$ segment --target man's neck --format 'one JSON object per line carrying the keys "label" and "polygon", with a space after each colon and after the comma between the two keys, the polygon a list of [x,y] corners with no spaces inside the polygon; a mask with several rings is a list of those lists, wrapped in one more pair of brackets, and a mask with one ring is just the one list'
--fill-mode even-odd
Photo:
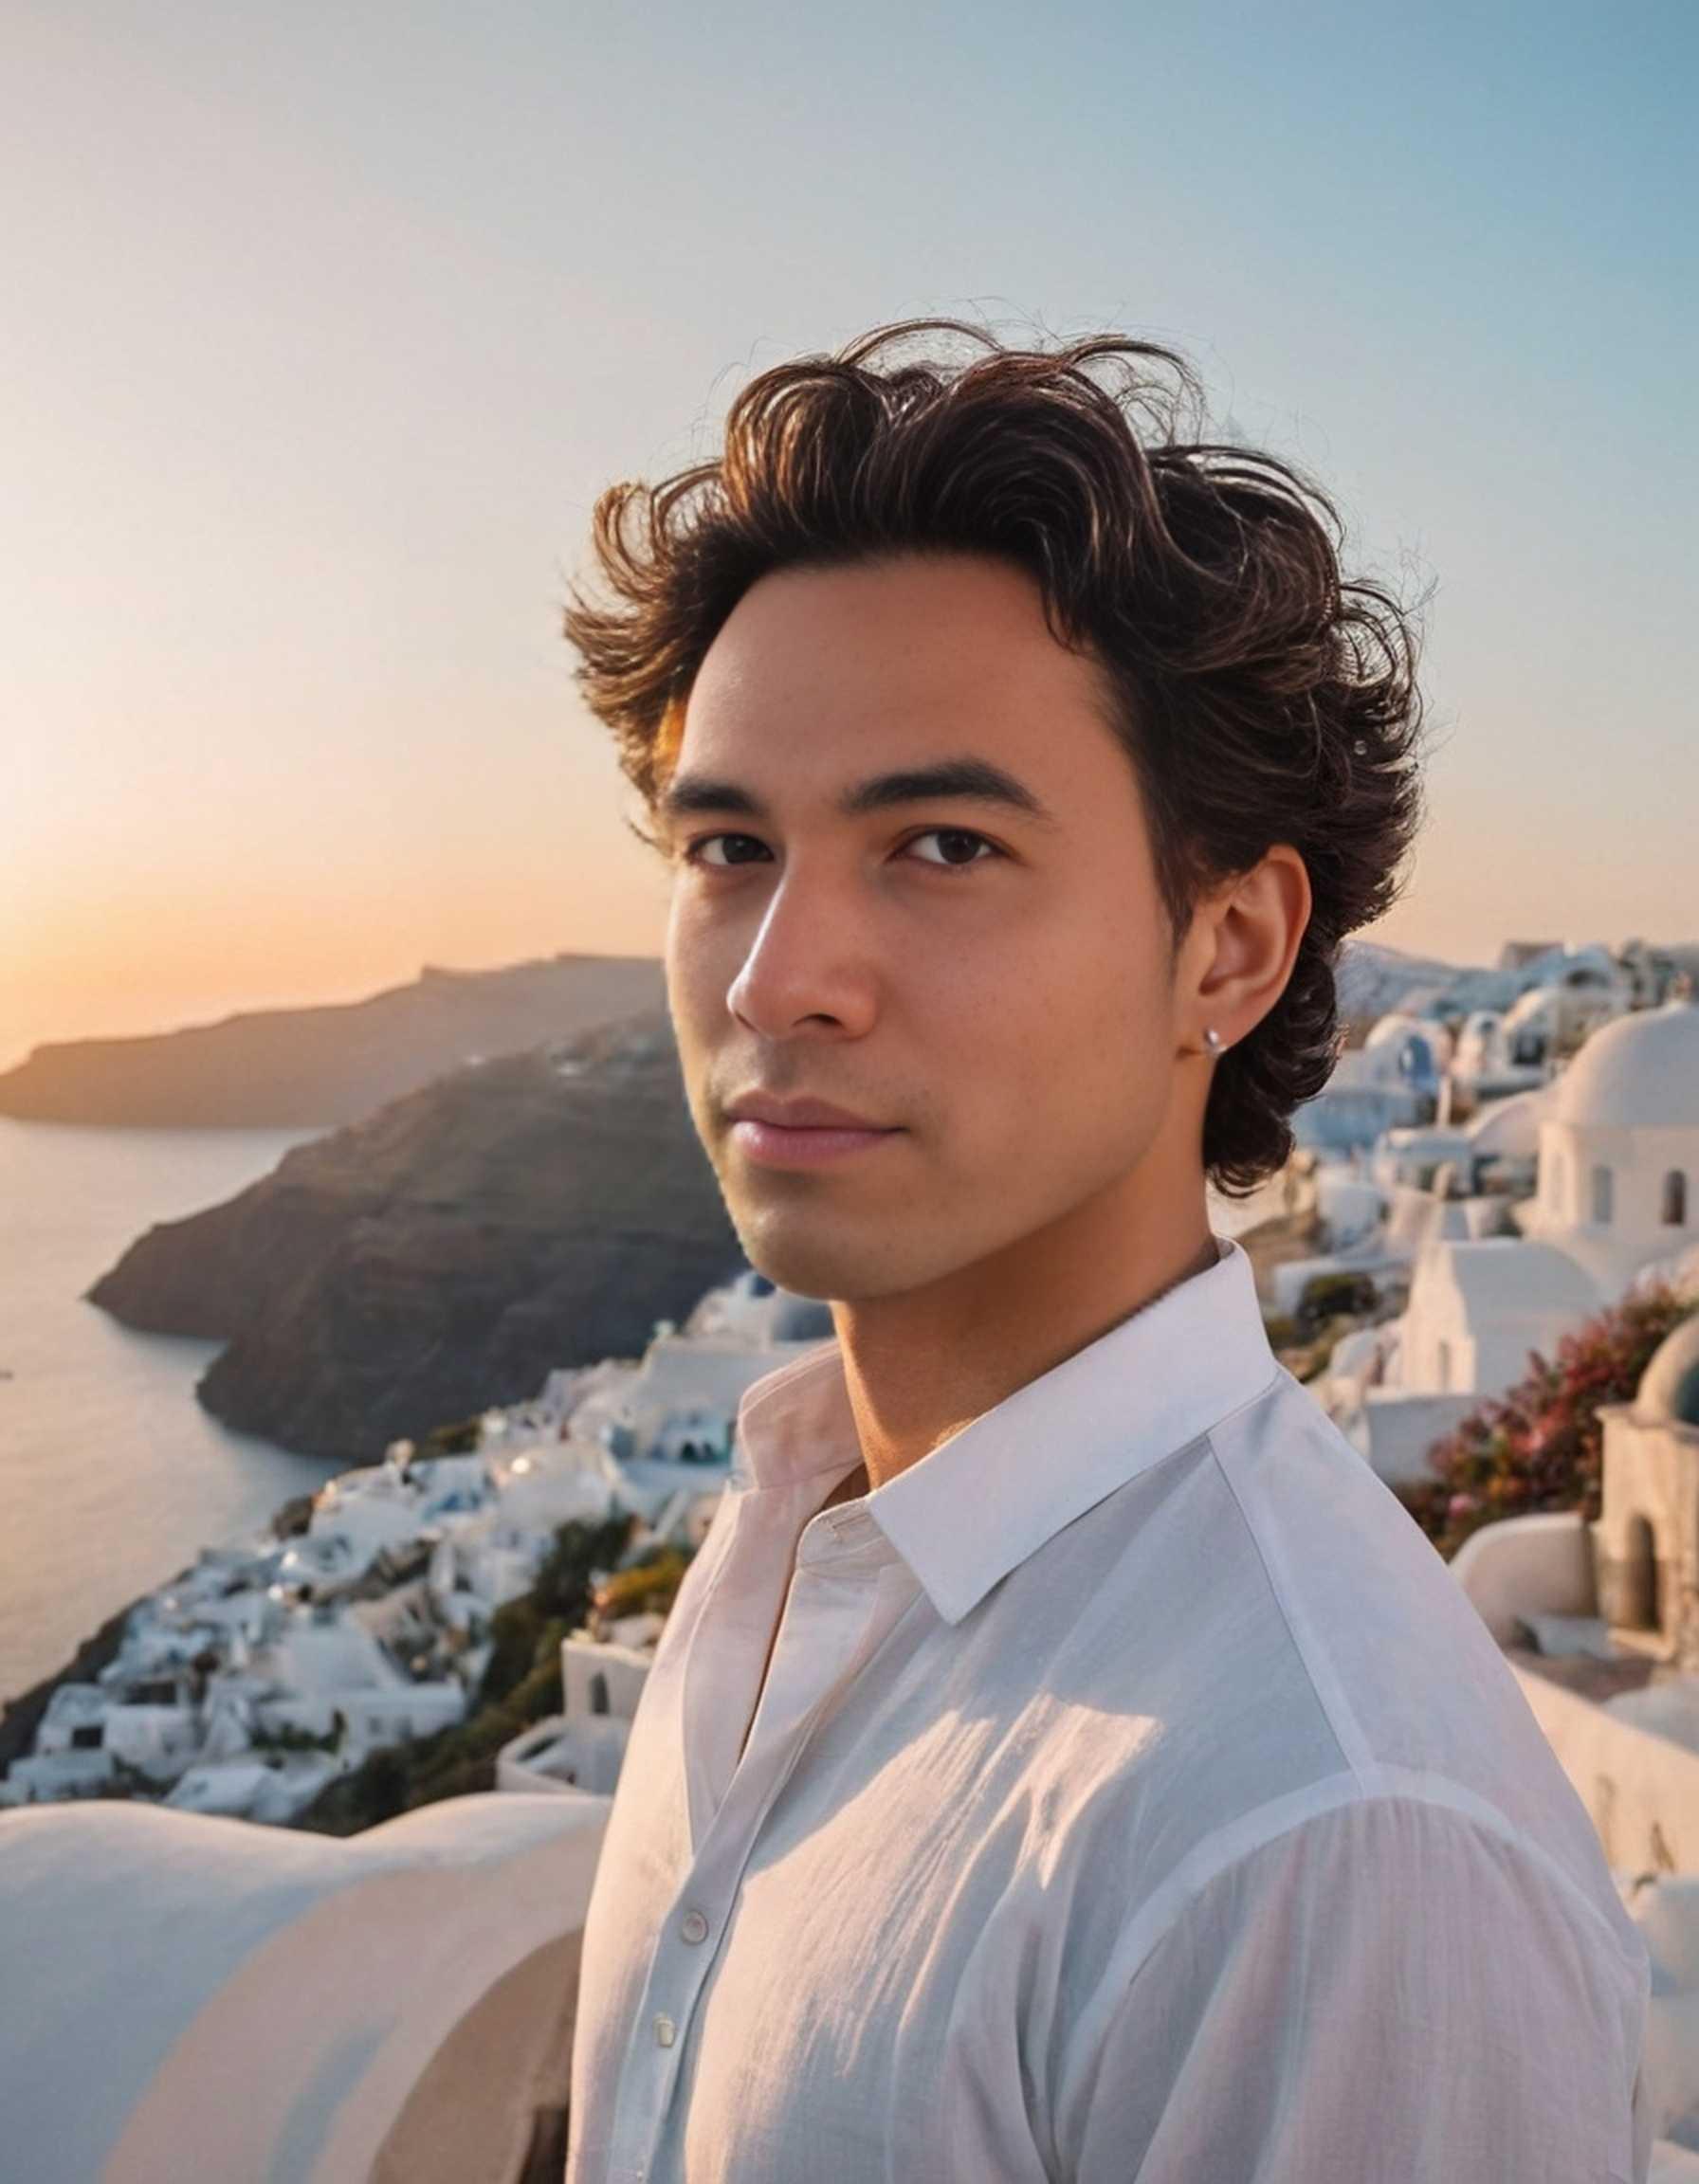
{"label": "man's neck", "polygon": [[[1163,1233],[1129,1231],[1124,1209],[1100,1200],[935,1288],[896,1298],[843,1301],[832,1308],[868,1483],[875,1486],[898,1475],[977,1417],[1216,1261],[1217,1249],[1200,1196],[1195,1218],[1171,1224]],[[846,1480],[843,1496],[865,1489]]]}

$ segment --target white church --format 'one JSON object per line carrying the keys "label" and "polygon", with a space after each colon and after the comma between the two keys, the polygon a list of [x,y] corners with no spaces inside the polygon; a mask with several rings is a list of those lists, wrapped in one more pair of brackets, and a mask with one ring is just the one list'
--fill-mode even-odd
{"label": "white church", "polygon": [[[1471,1213],[1482,1200],[1452,1201],[1416,1253],[1404,1313],[1341,1344],[1336,1375],[1354,1375],[1361,1400],[1340,1421],[1382,1477],[1394,1481],[1425,1476],[1427,1449],[1484,1397],[1500,1395],[1525,1374],[1530,1350],[1551,1358],[1562,1337],[1621,1298],[1643,1277],[1699,1283],[1699,1006],[1686,993],[1658,1008],[1633,1010],[1602,1025],[1547,1088],[1516,1096],[1518,1135],[1533,1127],[1536,1165],[1535,1194],[1510,1210],[1518,1234],[1481,1234]],[[1476,1123],[1483,1133],[1497,1119],[1487,1109]]]}

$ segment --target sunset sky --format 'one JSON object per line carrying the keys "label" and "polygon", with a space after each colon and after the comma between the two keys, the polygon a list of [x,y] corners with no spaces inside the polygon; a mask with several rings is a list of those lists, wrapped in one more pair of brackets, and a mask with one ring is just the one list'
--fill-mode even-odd
{"label": "sunset sky", "polygon": [[1699,730],[1693,709],[1695,229],[1699,10],[1688,5],[490,5],[11,0],[0,17],[0,185],[8,224],[0,363],[0,1068],[44,1039],[161,1029],[250,1007],[353,998],[436,965],[487,966],[564,950],[659,951],[665,885],[620,822],[631,806],[602,732],[576,704],[557,614],[601,487],[704,458],[731,396],[754,371],[889,318],[940,311],[1045,342],[1107,327],[1167,340],[1194,356],[1224,425],[1312,470],[1341,501],[1356,564],[1413,598],[1430,584],[1426,684],[1436,733],[1429,825],[1406,898],[1373,937],[1459,960],[1490,961],[1504,937],[1699,940]]}

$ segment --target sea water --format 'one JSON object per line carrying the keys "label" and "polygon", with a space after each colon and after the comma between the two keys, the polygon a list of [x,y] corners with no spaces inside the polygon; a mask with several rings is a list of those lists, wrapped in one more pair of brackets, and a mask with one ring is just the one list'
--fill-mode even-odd
{"label": "sea water", "polygon": [[27,1122],[0,1117],[0,1700],[11,1698],[61,1665],[119,1606],[173,1577],[203,1546],[246,1535],[292,1496],[312,1490],[343,1465],[223,1429],[195,1400],[194,1383],[219,1351],[219,1342],[133,1334],[82,1295],[148,1227],[219,1204],[272,1170],[287,1150],[320,1131],[132,1129]]}

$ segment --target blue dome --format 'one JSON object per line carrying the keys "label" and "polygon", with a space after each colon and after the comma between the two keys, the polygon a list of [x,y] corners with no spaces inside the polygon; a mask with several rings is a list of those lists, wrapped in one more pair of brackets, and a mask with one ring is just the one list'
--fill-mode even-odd
{"label": "blue dome", "polygon": [[1641,1417],[1659,1422],[1668,1421],[1699,1428],[1699,1314],[1694,1314],[1675,1326],[1663,1340],[1647,1364],[1638,1386],[1635,1409]]}
{"label": "blue dome", "polygon": [[1431,1082],[1438,1075],[1434,1050],[1429,1042],[1418,1034],[1411,1033],[1403,1043],[1398,1050],[1398,1065],[1399,1074],[1420,1083]]}

